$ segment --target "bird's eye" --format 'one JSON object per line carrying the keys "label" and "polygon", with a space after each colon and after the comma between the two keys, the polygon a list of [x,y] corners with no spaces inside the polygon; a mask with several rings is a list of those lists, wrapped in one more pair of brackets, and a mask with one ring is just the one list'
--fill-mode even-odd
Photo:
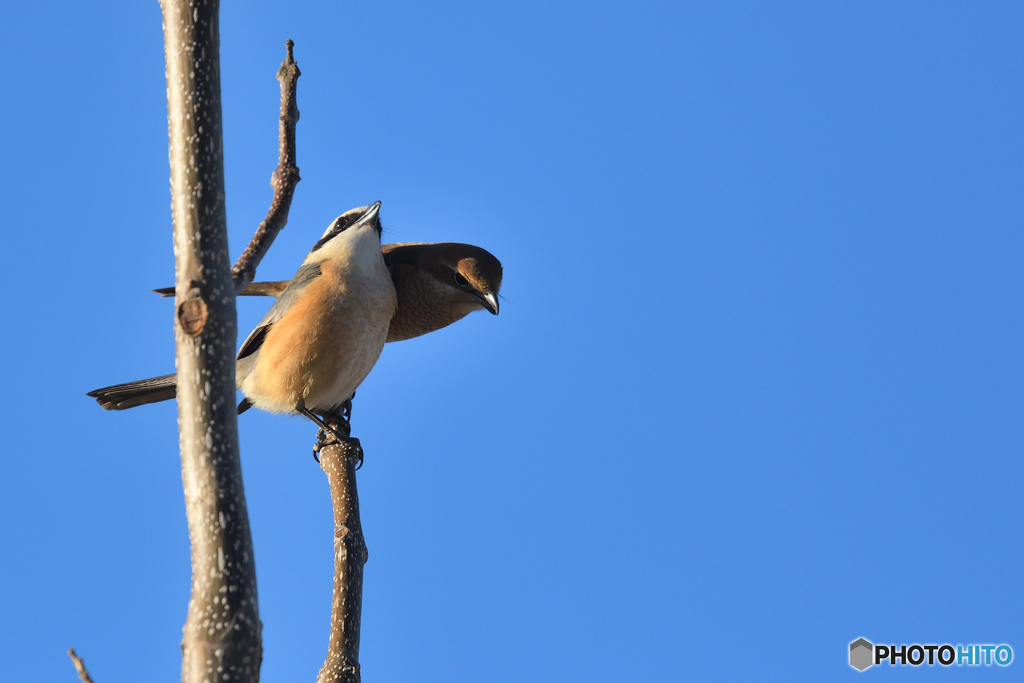
{"label": "bird's eye", "polygon": [[455,284],[461,287],[468,285],[468,281],[459,271],[454,271],[454,280]]}

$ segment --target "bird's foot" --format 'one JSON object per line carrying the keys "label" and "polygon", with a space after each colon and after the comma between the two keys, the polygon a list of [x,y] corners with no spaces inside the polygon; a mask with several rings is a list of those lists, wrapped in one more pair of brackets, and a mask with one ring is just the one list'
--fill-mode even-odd
{"label": "bird's foot", "polygon": [[351,428],[348,421],[343,416],[327,413],[321,416],[303,407],[300,407],[296,410],[319,426],[317,444],[314,450],[314,457],[319,462],[317,453],[324,447],[334,443],[342,443],[349,438]]}
{"label": "bird's foot", "polygon": [[319,454],[323,448],[334,444],[349,445],[355,442],[358,454],[357,469],[361,467],[363,463],[362,449],[358,447],[358,440],[352,439],[350,422],[351,410],[351,399],[340,406],[339,412],[326,412],[318,414],[302,407],[297,410],[319,426],[316,443],[313,449],[313,457],[319,463]]}
{"label": "bird's foot", "polygon": [[313,455],[315,460],[320,464],[319,454],[323,449],[331,445],[335,445],[354,446],[355,450],[356,464],[355,470],[361,469],[363,462],[363,452],[359,444],[358,440],[341,434],[339,429],[328,420],[328,429],[322,428],[318,430],[317,441],[313,448]]}

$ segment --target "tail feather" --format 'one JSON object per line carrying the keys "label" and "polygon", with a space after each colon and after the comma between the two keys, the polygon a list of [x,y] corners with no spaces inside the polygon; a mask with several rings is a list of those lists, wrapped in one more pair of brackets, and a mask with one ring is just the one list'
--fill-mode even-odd
{"label": "tail feather", "polygon": [[141,405],[173,399],[176,395],[176,374],[162,376],[106,387],[89,392],[88,396],[95,398],[100,406],[108,410],[123,410]]}

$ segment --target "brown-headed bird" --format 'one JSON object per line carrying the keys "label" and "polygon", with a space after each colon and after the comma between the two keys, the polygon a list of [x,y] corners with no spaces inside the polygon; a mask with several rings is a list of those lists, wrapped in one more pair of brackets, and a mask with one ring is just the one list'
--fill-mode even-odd
{"label": "brown-headed bird", "polygon": [[[236,384],[244,394],[239,413],[252,405],[270,412],[303,414],[323,426],[317,415],[335,413],[352,395],[375,364],[385,342],[407,339],[447,326],[476,309],[498,313],[497,295],[502,275],[501,263],[480,247],[453,243],[380,245],[379,203],[351,210],[335,220],[307,256],[295,277],[291,281],[250,284],[241,294],[277,296],[277,301],[242,345],[236,364]],[[103,408],[120,410],[175,397],[175,375],[170,375],[103,388],[89,393]]]}

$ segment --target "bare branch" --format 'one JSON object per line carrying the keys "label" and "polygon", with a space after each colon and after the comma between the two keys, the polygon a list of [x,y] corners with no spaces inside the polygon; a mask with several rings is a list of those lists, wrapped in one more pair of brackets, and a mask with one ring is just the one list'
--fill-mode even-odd
{"label": "bare branch", "polygon": [[[335,566],[329,646],[325,662],[318,675],[317,683],[360,683],[359,653],[363,568],[367,558],[367,552],[361,528],[355,470],[362,461],[362,451],[358,440],[353,438],[339,439],[321,429],[318,435],[317,449],[321,466],[328,477],[335,523],[334,548]],[[327,423],[336,431],[349,434],[347,420],[327,416]]]}
{"label": "bare branch", "polygon": [[93,682],[87,671],[83,661],[75,652],[74,648],[70,648],[67,652],[72,661],[78,675],[82,683],[93,683]]}
{"label": "bare branch", "polygon": [[293,41],[289,39],[286,43],[287,55],[277,74],[281,89],[281,103],[279,125],[279,163],[272,175],[271,185],[274,189],[273,199],[267,215],[258,228],[250,242],[231,270],[236,293],[241,292],[254,278],[257,267],[279,232],[286,224],[296,184],[301,180],[296,162],[296,125],[300,115],[297,107],[296,96],[297,80],[301,73],[293,57]]}
{"label": "bare branch", "polygon": [[192,560],[191,596],[182,641],[182,683],[228,680],[257,683],[262,653],[254,558],[240,463],[235,404],[235,354],[237,331],[234,288],[229,257],[225,211],[219,51],[219,0],[162,0],[168,107],[172,207],[176,269],[176,349],[178,417],[182,472]]}

